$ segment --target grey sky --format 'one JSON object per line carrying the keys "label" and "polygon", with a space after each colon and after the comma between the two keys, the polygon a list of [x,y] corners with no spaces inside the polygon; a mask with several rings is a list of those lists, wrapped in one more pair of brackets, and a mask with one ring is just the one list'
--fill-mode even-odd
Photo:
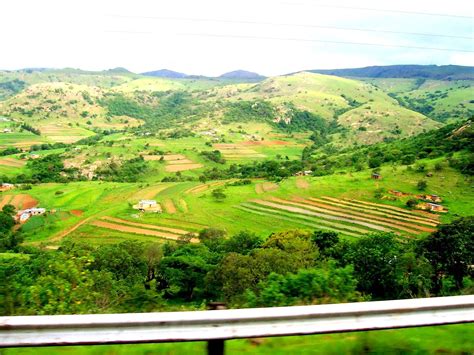
{"label": "grey sky", "polygon": [[[96,70],[122,66],[136,72],[166,68],[193,74],[218,75],[229,70],[244,69],[258,72],[265,75],[276,75],[306,69],[354,67],[372,65],[407,64],[447,64],[474,65],[474,2],[464,0],[436,1],[418,0],[381,1],[309,0],[228,0],[224,1],[206,0],[195,1],[187,0],[160,1],[144,0],[125,1],[119,0],[41,0],[8,0],[1,3],[0,30],[2,40],[1,69],[16,69],[26,67],[69,67]],[[417,35],[413,33],[442,35],[451,37]],[[425,49],[419,47],[444,49],[445,50]]]}

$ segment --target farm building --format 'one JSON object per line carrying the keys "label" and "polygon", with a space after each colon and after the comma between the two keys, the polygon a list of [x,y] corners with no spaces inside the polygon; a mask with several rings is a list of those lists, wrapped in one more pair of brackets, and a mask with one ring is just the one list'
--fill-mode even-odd
{"label": "farm building", "polygon": [[7,191],[15,188],[15,185],[14,184],[6,183],[2,183],[0,187],[0,192]]}
{"label": "farm building", "polygon": [[143,212],[150,212],[161,213],[162,211],[161,206],[158,204],[156,200],[140,200],[137,204],[132,207]]}
{"label": "farm building", "polygon": [[371,178],[375,180],[380,180],[382,177],[380,174],[376,173],[372,173]]}
{"label": "farm building", "polygon": [[431,211],[438,212],[447,212],[447,210],[441,205],[433,203],[429,203],[426,205],[428,205]]}
{"label": "farm building", "polygon": [[16,216],[16,220],[22,223],[26,222],[30,217],[37,215],[41,215],[45,213],[47,209],[43,208],[29,208],[31,209],[22,210],[18,211],[17,215]]}
{"label": "farm building", "polygon": [[308,176],[312,174],[314,172],[311,170],[307,170],[303,171],[300,171],[295,174],[295,176]]}
{"label": "farm building", "polygon": [[445,207],[439,204],[431,203],[426,203],[422,202],[424,203],[420,203],[415,207],[418,209],[424,210],[428,210],[432,212],[438,212],[447,213],[448,211]]}
{"label": "farm building", "polygon": [[12,133],[12,130],[8,128],[4,128],[3,131],[3,133]]}
{"label": "farm building", "polygon": [[422,195],[422,199],[427,201],[436,202],[434,203],[442,202],[442,199],[437,195]]}

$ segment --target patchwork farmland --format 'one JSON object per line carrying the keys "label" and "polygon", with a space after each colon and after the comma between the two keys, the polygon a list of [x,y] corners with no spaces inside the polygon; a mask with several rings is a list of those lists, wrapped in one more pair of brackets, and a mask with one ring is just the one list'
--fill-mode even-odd
{"label": "patchwork farmland", "polygon": [[105,216],[97,220],[91,221],[89,224],[93,226],[105,229],[140,235],[144,236],[148,236],[177,241],[189,234],[191,243],[197,243],[198,239],[190,236],[195,236],[194,232],[187,230],[152,224],[141,223],[130,221],[123,219]]}
{"label": "patchwork farmland", "polygon": [[271,197],[264,199],[256,199],[240,204],[237,208],[248,213],[289,221],[299,224],[303,227],[310,227],[337,232],[347,236],[356,237],[375,232],[392,232],[401,237],[406,237],[410,238],[423,233],[429,233],[435,231],[438,224],[438,216],[433,214],[411,211],[387,205],[356,200],[339,199],[324,196],[319,198],[312,197],[306,198],[295,197],[291,199],[286,199]]}

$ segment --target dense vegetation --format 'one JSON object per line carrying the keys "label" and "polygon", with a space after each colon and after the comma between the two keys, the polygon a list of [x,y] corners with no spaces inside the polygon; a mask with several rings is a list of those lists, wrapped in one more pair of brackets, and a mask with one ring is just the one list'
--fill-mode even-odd
{"label": "dense vegetation", "polygon": [[[174,305],[197,307],[210,300],[222,300],[232,307],[273,306],[419,297],[433,295],[448,295],[472,291],[474,275],[469,267],[474,261],[474,221],[472,217],[458,220],[423,239],[401,242],[392,234],[376,233],[349,243],[331,232],[292,230],[273,234],[266,238],[245,232],[228,237],[220,230],[210,228],[200,231],[199,238],[201,243],[193,245],[185,235],[179,243],[147,244],[132,241],[96,247],[65,241],[58,251],[42,251],[38,249],[19,247],[6,242],[5,232],[12,223],[2,224],[2,249],[21,252],[0,260],[0,278],[5,284],[1,296],[1,315],[24,314],[49,314],[138,311],[173,309]],[[0,218],[7,220],[9,216],[2,212]]]}

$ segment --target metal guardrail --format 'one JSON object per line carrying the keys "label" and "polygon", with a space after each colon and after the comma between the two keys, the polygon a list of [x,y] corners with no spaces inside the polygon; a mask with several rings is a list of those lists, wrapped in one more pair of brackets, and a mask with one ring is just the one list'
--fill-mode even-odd
{"label": "metal guardrail", "polygon": [[142,343],[194,341],[213,341],[225,339],[298,335],[388,329],[474,322],[474,295],[464,296],[355,303],[288,307],[181,312],[81,315],[27,316],[0,317],[0,347],[25,347],[65,345]]}

